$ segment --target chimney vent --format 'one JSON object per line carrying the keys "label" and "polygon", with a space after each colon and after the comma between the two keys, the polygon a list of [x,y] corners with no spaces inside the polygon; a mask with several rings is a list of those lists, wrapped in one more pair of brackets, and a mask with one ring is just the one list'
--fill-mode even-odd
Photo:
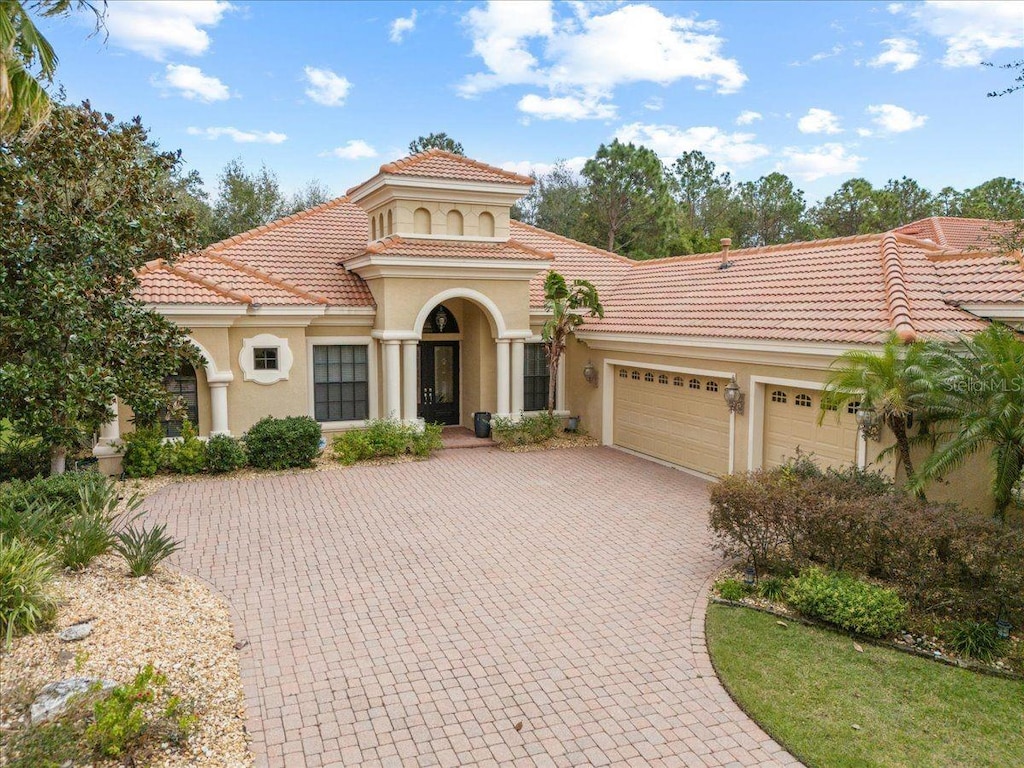
{"label": "chimney vent", "polygon": [[728,258],[729,251],[732,243],[731,238],[723,238],[720,240],[721,250],[721,262],[718,269],[725,269],[732,265],[729,261]]}

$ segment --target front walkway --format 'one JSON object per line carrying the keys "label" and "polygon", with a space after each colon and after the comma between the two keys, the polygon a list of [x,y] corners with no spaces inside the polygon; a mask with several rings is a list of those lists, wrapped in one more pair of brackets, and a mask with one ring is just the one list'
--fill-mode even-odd
{"label": "front walkway", "polygon": [[715,679],[704,648],[703,621],[707,580],[721,560],[708,548],[705,483],[683,473],[606,448],[510,454],[489,449],[446,451],[427,462],[170,485],[147,500],[153,521],[166,520],[172,533],[187,540],[175,563],[214,584],[233,604],[237,636],[250,642],[242,652],[242,672],[257,763],[270,766],[443,765],[567,766],[572,765],[759,766],[796,764],[735,706]]}

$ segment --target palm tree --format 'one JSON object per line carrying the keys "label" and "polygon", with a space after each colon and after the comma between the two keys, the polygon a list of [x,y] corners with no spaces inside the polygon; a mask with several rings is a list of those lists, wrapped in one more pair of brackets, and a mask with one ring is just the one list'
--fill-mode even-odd
{"label": "palm tree", "polygon": [[971,338],[962,338],[960,345],[932,345],[928,350],[929,364],[939,372],[938,400],[935,409],[951,426],[935,453],[926,460],[912,486],[918,489],[925,482],[963,464],[972,455],[989,449],[993,466],[992,487],[996,516],[1002,521],[1013,498],[1013,490],[1024,469],[1024,340],[1019,333],[1002,324],[995,323]]}
{"label": "palm tree", "polygon": [[911,454],[911,440],[909,433],[911,414],[928,412],[935,384],[934,377],[931,371],[925,345],[918,342],[906,343],[892,332],[878,351],[850,350],[839,356],[833,364],[822,398],[822,408],[819,418],[819,425],[829,410],[839,410],[851,402],[859,402],[861,408],[874,411],[893,434],[896,440],[895,449],[909,482],[915,478],[915,470]]}
{"label": "palm tree", "polygon": [[58,62],[55,51],[33,22],[31,13],[45,18],[66,16],[75,10],[88,9],[96,16],[96,31],[102,29],[107,0],[103,0],[102,9],[88,0],[34,0],[30,3],[19,0],[0,0],[0,138],[14,137],[24,126],[30,135],[48,118],[51,107],[51,101],[44,84],[52,83]]}
{"label": "palm tree", "polygon": [[589,281],[578,279],[568,283],[563,276],[553,271],[547,275],[544,286],[545,306],[553,315],[545,322],[542,333],[549,370],[548,415],[553,415],[555,404],[555,388],[560,361],[565,349],[569,334],[589,317],[596,316],[603,317],[604,311],[599,299],[596,287]]}

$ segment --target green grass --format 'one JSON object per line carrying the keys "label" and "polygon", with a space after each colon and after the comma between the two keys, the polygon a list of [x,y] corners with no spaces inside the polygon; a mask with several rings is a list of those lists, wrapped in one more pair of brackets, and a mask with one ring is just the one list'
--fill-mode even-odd
{"label": "green grass", "polygon": [[862,644],[863,652],[857,652],[851,637],[790,622],[786,628],[778,626],[776,617],[744,608],[710,605],[706,624],[709,650],[722,681],[744,709],[775,738],[810,767],[827,768],[989,766],[1024,766],[1024,682],[1001,679],[958,669],[884,648]]}

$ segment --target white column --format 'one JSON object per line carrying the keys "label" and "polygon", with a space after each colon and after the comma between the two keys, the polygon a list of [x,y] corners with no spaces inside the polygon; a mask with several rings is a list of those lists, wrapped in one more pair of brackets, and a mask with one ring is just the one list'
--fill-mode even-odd
{"label": "white column", "polygon": [[496,410],[498,415],[505,416],[509,415],[510,397],[510,339],[496,339],[496,352],[497,356],[496,367],[497,375],[496,379],[497,387],[497,395]]}
{"label": "white column", "polygon": [[385,404],[384,413],[384,418],[393,419],[401,419],[401,340],[384,340],[384,347]]}
{"label": "white column", "polygon": [[228,416],[228,410],[227,389],[229,382],[225,381],[210,381],[209,385],[211,402],[211,435],[230,435]]}
{"label": "white column", "polygon": [[110,445],[119,440],[119,424],[117,404],[115,399],[108,407],[110,414],[110,419],[100,427],[99,440],[99,444]]}
{"label": "white column", "polygon": [[416,340],[402,340],[402,399],[402,418],[407,422],[417,421],[417,389],[418,385],[417,362],[418,344]]}
{"label": "white column", "polygon": [[524,339],[518,338],[511,341],[511,413],[517,417],[524,411],[524,366],[525,344]]}

